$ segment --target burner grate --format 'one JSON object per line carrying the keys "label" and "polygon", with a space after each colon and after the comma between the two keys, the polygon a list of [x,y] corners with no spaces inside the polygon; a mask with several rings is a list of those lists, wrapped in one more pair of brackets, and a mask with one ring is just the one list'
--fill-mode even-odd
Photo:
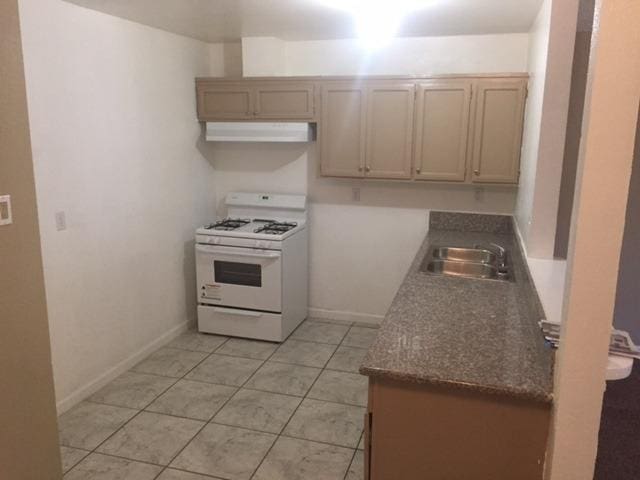
{"label": "burner grate", "polygon": [[298,223],[294,222],[278,222],[274,221],[267,224],[254,230],[254,233],[260,233],[274,235],[278,235],[286,232],[296,227]]}
{"label": "burner grate", "polygon": [[250,220],[246,219],[240,219],[229,218],[222,220],[205,227],[207,229],[227,231],[234,230],[250,223]]}

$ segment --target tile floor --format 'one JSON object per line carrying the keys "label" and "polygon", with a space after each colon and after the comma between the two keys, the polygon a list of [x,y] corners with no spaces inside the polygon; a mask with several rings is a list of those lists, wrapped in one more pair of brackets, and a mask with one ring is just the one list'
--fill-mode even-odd
{"label": "tile floor", "polygon": [[306,321],[282,344],[232,338],[188,332],[154,353],[83,402],[61,416],[59,421],[61,450],[66,480],[251,480],[357,480],[363,478],[362,433],[367,394],[367,379],[356,372],[377,330],[371,326],[311,319]]}

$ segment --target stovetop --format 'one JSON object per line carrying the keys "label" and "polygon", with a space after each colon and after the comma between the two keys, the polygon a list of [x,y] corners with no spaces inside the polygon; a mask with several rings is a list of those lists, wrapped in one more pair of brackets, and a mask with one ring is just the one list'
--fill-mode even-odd
{"label": "stovetop", "polygon": [[230,217],[205,226],[199,229],[197,233],[216,236],[234,236],[248,238],[267,238],[280,239],[294,233],[304,226],[304,222],[295,221],[288,219],[260,218],[240,218]]}

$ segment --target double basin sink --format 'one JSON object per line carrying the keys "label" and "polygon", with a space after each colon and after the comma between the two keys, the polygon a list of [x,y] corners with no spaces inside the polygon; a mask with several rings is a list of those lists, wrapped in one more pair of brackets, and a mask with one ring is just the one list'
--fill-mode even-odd
{"label": "double basin sink", "polygon": [[442,246],[435,246],[429,249],[419,269],[423,272],[434,275],[442,275],[501,281],[512,281],[513,277],[508,260],[508,252],[502,247],[498,245],[493,245],[495,248],[477,246],[473,248]]}

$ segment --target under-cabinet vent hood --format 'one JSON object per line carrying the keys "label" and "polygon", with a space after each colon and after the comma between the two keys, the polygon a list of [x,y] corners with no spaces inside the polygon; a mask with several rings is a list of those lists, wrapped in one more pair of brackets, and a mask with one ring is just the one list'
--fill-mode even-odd
{"label": "under-cabinet vent hood", "polygon": [[309,123],[299,122],[275,122],[271,123],[265,122],[206,122],[206,141],[231,142],[307,142],[313,140],[313,128]]}

